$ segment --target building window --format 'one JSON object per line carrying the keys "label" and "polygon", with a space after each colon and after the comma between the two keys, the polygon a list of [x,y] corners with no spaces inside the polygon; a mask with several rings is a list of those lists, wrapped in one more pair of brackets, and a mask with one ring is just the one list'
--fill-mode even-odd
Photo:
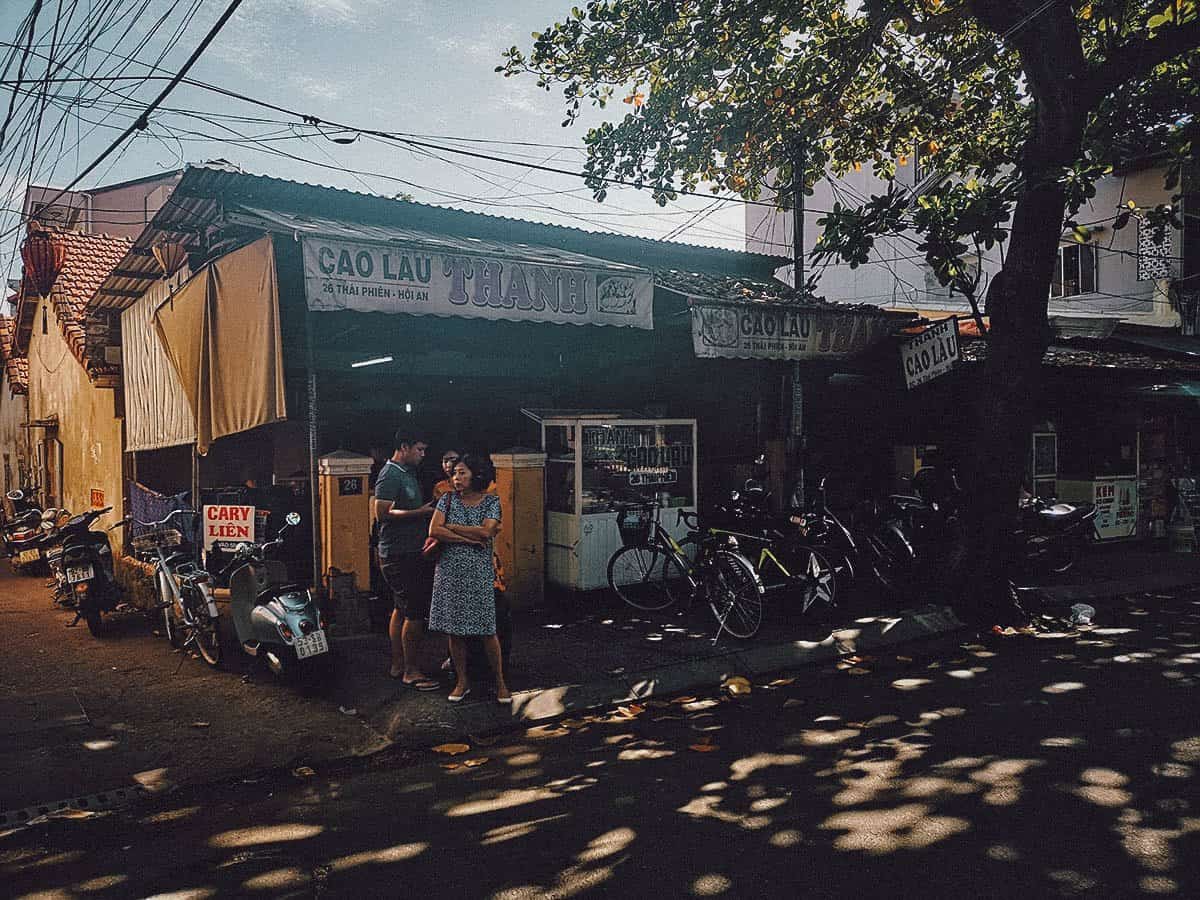
{"label": "building window", "polygon": [[1172,277],[1171,253],[1172,249],[1172,229],[1168,225],[1159,230],[1139,217],[1138,222],[1138,281],[1167,279]]}
{"label": "building window", "polygon": [[1051,297],[1068,297],[1095,292],[1098,288],[1096,268],[1096,252],[1093,246],[1086,244],[1074,244],[1060,247],[1051,286]]}

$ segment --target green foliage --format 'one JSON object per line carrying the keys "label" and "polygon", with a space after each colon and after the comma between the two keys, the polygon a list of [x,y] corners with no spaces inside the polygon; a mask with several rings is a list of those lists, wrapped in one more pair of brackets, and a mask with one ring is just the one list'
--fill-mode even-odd
{"label": "green foliage", "polygon": [[[1058,2],[982,0],[807,0],[803,3],[761,0],[593,0],[534,36],[529,52],[511,47],[499,69],[506,76],[531,72],[546,91],[561,87],[569,126],[588,102],[602,108],[618,98],[629,108],[622,119],[592,128],[586,136],[588,185],[601,200],[611,179],[630,181],[665,204],[683,190],[729,191],[752,201],[768,195],[774,184],[791,185],[800,158],[805,191],[830,171],[839,175],[867,166],[893,186],[855,208],[837,204],[825,219],[816,257],[861,264],[880,235],[917,232],[920,248],[944,284],[971,290],[968,259],[1006,239],[1008,224],[1032,177],[1055,180],[1065,194],[1066,220],[1094,193],[1094,182],[1114,165],[1166,147],[1177,170],[1190,155],[1200,94],[1196,0]],[[1032,166],[1038,144],[1056,122],[1083,110],[1084,135],[1074,162]],[[895,186],[896,169],[911,165],[914,148],[939,174],[914,191]],[[1060,111],[1044,103],[1048,85],[1075,99],[1078,109]]]}

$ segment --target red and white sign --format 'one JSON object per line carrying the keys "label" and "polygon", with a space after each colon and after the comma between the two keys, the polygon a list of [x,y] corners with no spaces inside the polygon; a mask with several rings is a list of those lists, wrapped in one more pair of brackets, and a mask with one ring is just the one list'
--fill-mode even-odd
{"label": "red and white sign", "polygon": [[224,549],[232,548],[242,543],[253,543],[255,538],[255,507],[239,505],[205,505],[203,511],[204,539],[204,550],[211,550],[214,546]]}

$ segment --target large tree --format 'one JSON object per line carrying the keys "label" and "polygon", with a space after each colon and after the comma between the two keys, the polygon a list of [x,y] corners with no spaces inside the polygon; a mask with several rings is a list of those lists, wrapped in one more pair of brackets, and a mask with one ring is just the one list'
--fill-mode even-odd
{"label": "large tree", "polygon": [[[587,175],[598,200],[615,180],[645,187],[664,204],[683,190],[728,190],[755,201],[782,185],[779,202],[788,204],[787,188],[869,165],[893,187],[857,206],[836,205],[823,220],[816,257],[864,263],[876,238],[892,234],[911,235],[942,281],[973,299],[979,285],[967,260],[979,249],[1003,245],[1003,267],[985,288],[989,346],[969,452],[971,496],[968,537],[977,580],[973,597],[984,609],[1000,601],[1007,583],[1011,526],[1041,362],[1048,341],[1047,302],[1060,240],[1103,173],[1146,154],[1169,154],[1170,179],[1190,157],[1200,103],[1200,23],[1195,0],[851,0],[594,0],[534,36],[530,51],[512,47],[498,72],[534,74],[544,88],[562,87],[569,125],[586,105],[624,101],[628,114],[587,132]],[[915,147],[944,177],[916,192],[899,188],[892,179]],[[1165,205],[1133,212],[1167,228],[1178,216]],[[1117,228],[1129,220],[1114,209]]]}

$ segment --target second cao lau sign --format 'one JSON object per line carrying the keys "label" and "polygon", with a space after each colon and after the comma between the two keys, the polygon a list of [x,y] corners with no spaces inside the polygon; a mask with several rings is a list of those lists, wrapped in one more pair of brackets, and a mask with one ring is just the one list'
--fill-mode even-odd
{"label": "second cao lau sign", "polygon": [[959,360],[958,331],[958,321],[955,316],[931,325],[918,335],[901,346],[901,360],[908,389],[927,383],[953,369]]}

